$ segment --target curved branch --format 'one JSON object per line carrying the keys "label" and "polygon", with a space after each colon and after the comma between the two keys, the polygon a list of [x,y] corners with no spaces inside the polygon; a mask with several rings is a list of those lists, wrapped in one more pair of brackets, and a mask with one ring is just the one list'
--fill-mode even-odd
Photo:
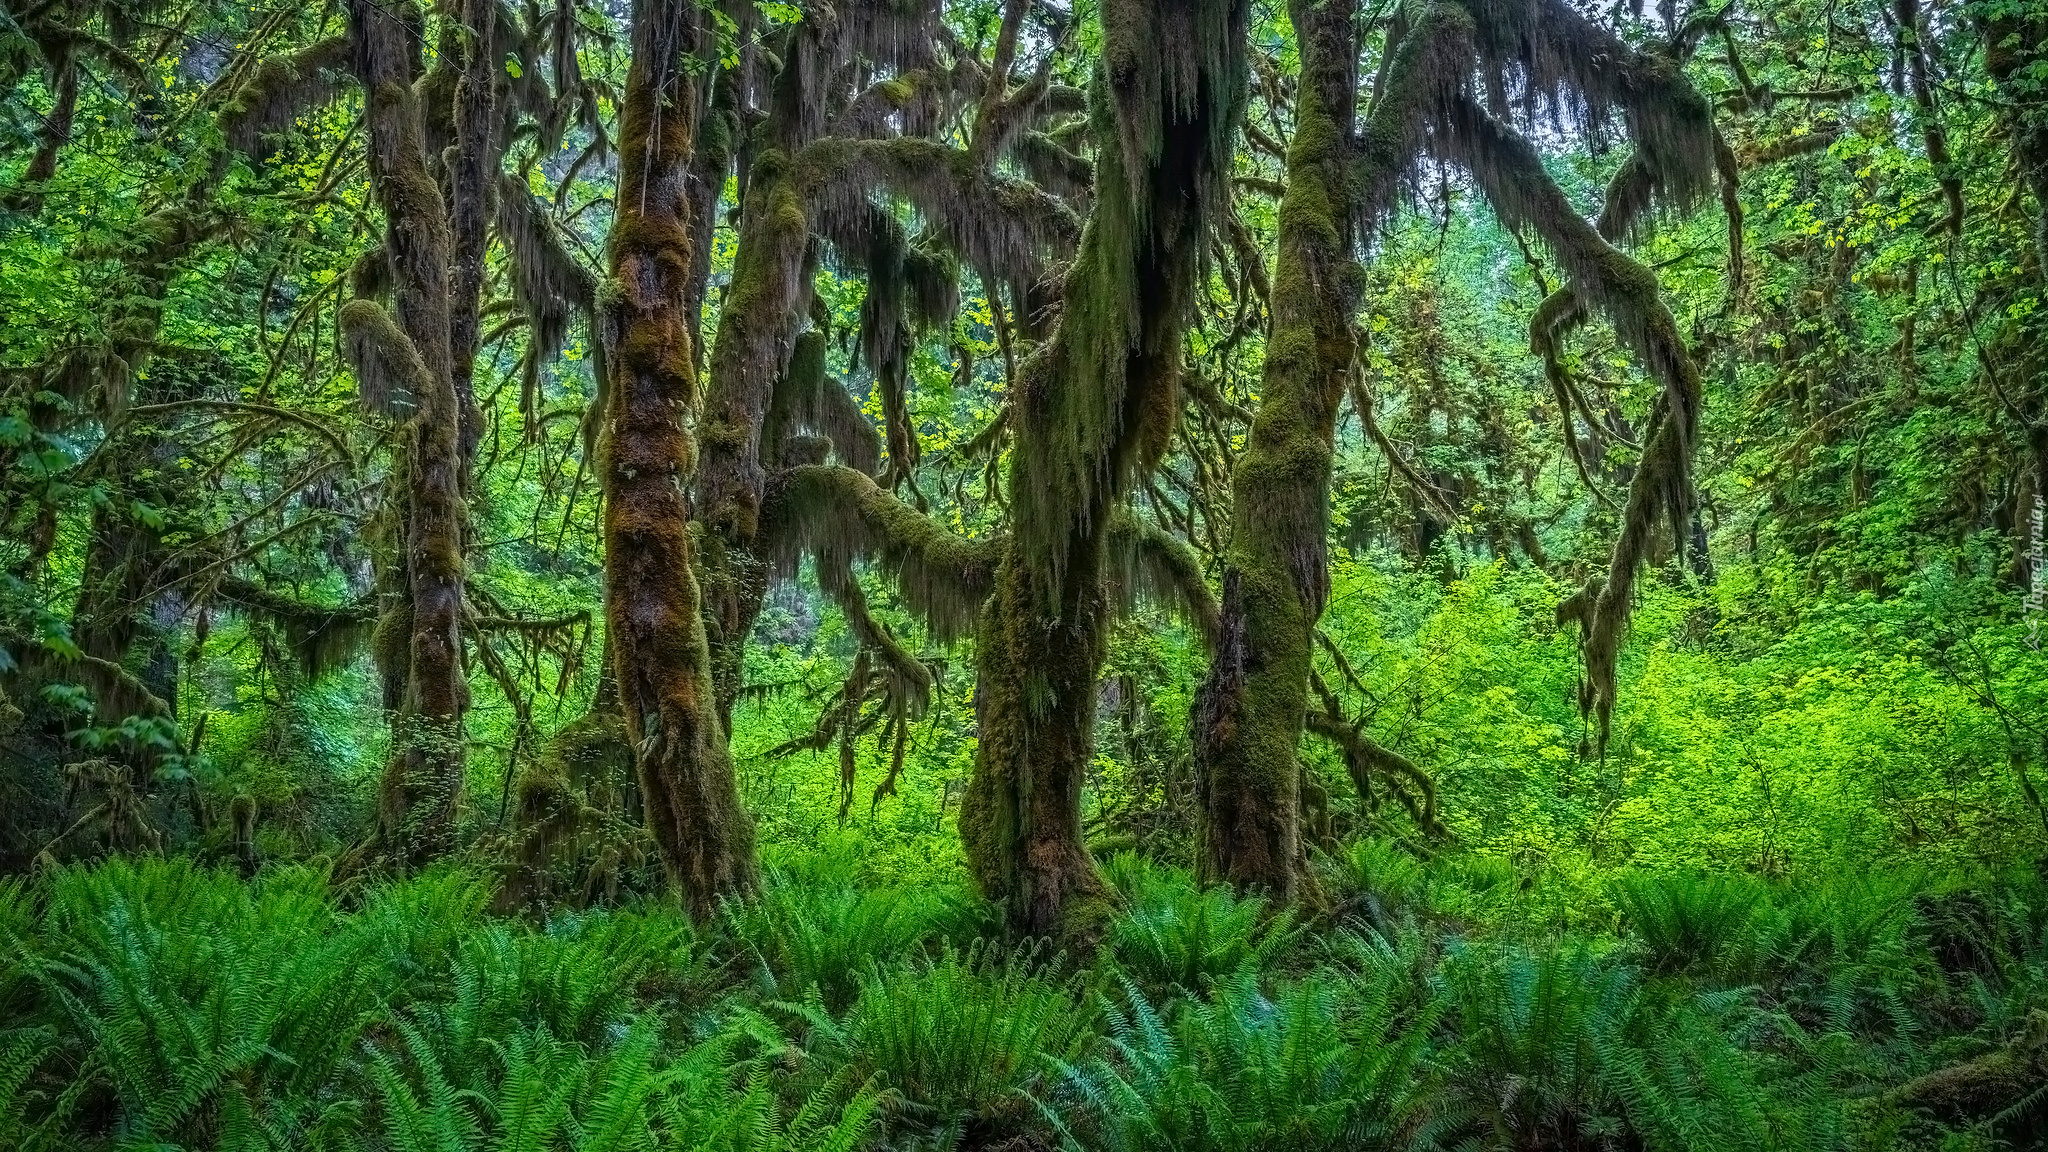
{"label": "curved branch", "polygon": [[1220,606],[1205,579],[1200,558],[1186,541],[1124,508],[1113,515],[1108,526],[1106,576],[1124,604],[1129,605],[1139,595],[1177,609],[1198,630],[1208,651],[1214,650],[1220,628]]}
{"label": "curved branch", "polygon": [[859,558],[875,561],[891,579],[906,605],[926,623],[936,638],[944,642],[970,634],[993,585],[1001,544],[999,539],[970,539],[955,535],[877,485],[872,477],[844,466],[803,465],[780,475],[770,508],[778,529],[770,534],[780,554],[774,558],[779,570],[790,571],[805,552],[818,557],[821,569]]}

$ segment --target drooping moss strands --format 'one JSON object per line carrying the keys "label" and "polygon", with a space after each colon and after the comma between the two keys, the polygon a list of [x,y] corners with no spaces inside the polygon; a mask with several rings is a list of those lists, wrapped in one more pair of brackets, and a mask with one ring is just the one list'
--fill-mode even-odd
{"label": "drooping moss strands", "polygon": [[911,204],[939,244],[993,283],[1038,278],[1047,259],[1071,253],[1080,225],[1066,203],[1029,183],[992,172],[974,151],[911,136],[868,141],[829,136],[806,147],[797,157],[807,203],[818,206],[820,223],[834,226],[829,237],[842,248],[860,248],[868,238],[856,230],[874,217],[857,209],[877,188]]}
{"label": "drooping moss strands", "polygon": [[1104,578],[1117,610],[1127,614],[1141,600],[1169,608],[1191,626],[1205,647],[1213,651],[1221,631],[1221,608],[1206,580],[1200,555],[1185,541],[1125,507],[1112,516],[1106,544]]}
{"label": "drooping moss strands", "polygon": [[[1102,145],[1095,206],[1063,293],[1060,326],[1037,363],[1024,369],[1012,494],[1021,550],[1042,603],[1055,604],[1076,534],[1093,534],[1139,465],[1156,460],[1177,416],[1180,345],[1211,217],[1227,199],[1230,140],[1243,103],[1242,13],[1222,0],[1157,7],[1135,0],[1106,6],[1094,130]],[[1090,581],[1094,573],[1083,567],[1077,580]]]}
{"label": "drooping moss strands", "polygon": [[758,884],[752,819],[740,805],[726,738],[715,704],[712,668],[691,541],[688,483],[695,455],[686,420],[698,401],[695,353],[682,293],[692,268],[686,182],[695,128],[696,92],[682,59],[698,9],[684,0],[636,0],[631,23],[631,61],[622,107],[621,168],[602,324],[613,383],[600,471],[605,493],[606,621],[614,673],[654,840],[670,881],[695,918],[709,918],[723,896],[750,894]]}
{"label": "drooping moss strands", "polygon": [[1313,633],[1330,590],[1325,546],[1335,423],[1357,348],[1354,320],[1363,277],[1353,258],[1351,155],[1357,52],[1355,6],[1347,0],[1298,0],[1289,7],[1303,60],[1279,217],[1279,250],[1271,296],[1271,319],[1258,411],[1232,477],[1231,543],[1224,559],[1222,622],[1213,662],[1195,702],[1193,737],[1198,770],[1202,775],[1199,862],[1204,875],[1291,902],[1307,867],[1301,833],[1299,748],[1313,662]]}
{"label": "drooping moss strands", "polygon": [[1714,186],[1713,125],[1711,108],[1668,56],[1637,51],[1564,0],[1463,0],[1473,20],[1473,44],[1491,92],[1504,91],[1503,75],[1510,66],[1520,69],[1520,108],[1488,107],[1491,113],[1533,119],[1545,112],[1570,122],[1582,135],[1597,138],[1610,119],[1619,117],[1660,202],[1680,211],[1700,202]]}
{"label": "drooping moss strands", "polygon": [[980,742],[959,822],[969,864],[984,894],[1003,903],[1013,931],[1086,936],[1102,908],[1103,886],[1081,837],[1080,782],[1093,753],[1097,683],[1110,615],[1103,585],[1104,543],[1110,519],[1134,477],[1155,463],[1178,420],[1181,350],[1204,245],[1229,193],[1229,164],[1244,101],[1246,6],[1229,0],[1112,0],[1101,8],[1102,52],[1095,76],[1094,132],[1100,145],[1094,209],[1064,283],[1061,315],[1047,345],[1025,365],[1012,408],[1013,450],[1009,487],[1015,536],[1007,544],[977,636]]}
{"label": "drooping moss strands", "polygon": [[[1586,308],[1570,283],[1548,294],[1532,314],[1529,325],[1531,351],[1539,357],[1559,408],[1565,445],[1583,484],[1606,506],[1620,510],[1594,478],[1573,422],[1574,411],[1585,420],[1588,431],[1596,438],[1609,437],[1627,442],[1592,406],[1564,363],[1565,339],[1590,318]],[[1613,244],[1634,233],[1654,204],[1655,176],[1640,152],[1633,154],[1612,179],[1606,191],[1602,212],[1594,226],[1599,235]],[[1739,271],[1741,247],[1741,210],[1734,198],[1735,176],[1727,147],[1716,135],[1716,154],[1730,226],[1730,269]],[[1730,293],[1738,291],[1737,271],[1730,272]]]}
{"label": "drooping moss strands", "polygon": [[298,52],[268,57],[229,95],[217,118],[229,147],[260,161],[268,158],[267,138],[287,129],[307,108],[331,100],[337,89],[335,74],[345,69],[349,60],[349,39],[343,35],[321,40]]}
{"label": "drooping moss strands", "polygon": [[[809,301],[811,273],[821,253],[811,233],[835,220],[865,221],[868,183],[848,192],[835,163],[841,138],[822,139],[830,85],[845,63],[861,59],[902,73],[929,64],[931,24],[938,7],[924,1],[867,0],[841,9],[820,7],[783,35],[766,117],[750,142],[740,209],[739,244],[712,351],[710,384],[700,429],[704,456],[697,483],[700,517],[707,526],[703,569],[720,714],[727,722],[738,691],[745,641],[766,593],[767,571],[760,534],[770,466],[762,433]],[[897,412],[898,458],[910,454],[907,423]],[[833,236],[841,252],[865,246],[865,235]]]}
{"label": "drooping moss strands", "polygon": [[891,581],[906,606],[924,622],[934,638],[944,643],[970,634],[993,587],[1002,541],[970,539],[952,535],[878,485],[871,476],[850,468],[808,464],[791,470],[779,483],[773,506],[778,519],[771,537],[778,543],[777,570],[792,573],[800,556],[812,553],[823,567],[842,566],[857,558],[875,562]]}
{"label": "drooping moss strands", "polygon": [[413,412],[421,394],[432,389],[431,374],[415,345],[401,332],[387,310],[372,300],[359,298],[348,302],[337,311],[336,326],[342,353],[356,379],[358,399],[367,411],[401,419]]}
{"label": "drooping moss strands", "polygon": [[1394,211],[1404,183],[1426,146],[1425,129],[1460,88],[1472,64],[1472,20],[1468,13],[1453,4],[1437,3],[1429,6],[1410,28],[1405,20],[1396,20],[1382,68],[1364,127],[1353,149],[1355,213],[1362,234],[1367,236]]}
{"label": "drooping moss strands", "polygon": [[504,172],[497,177],[498,188],[494,200],[495,230],[508,258],[510,285],[514,302],[527,321],[531,343],[542,360],[558,355],[567,343],[574,319],[594,308],[597,286],[596,279],[571,252],[560,225],[517,175]]}
{"label": "drooping moss strands", "polygon": [[466,769],[462,719],[469,701],[461,660],[465,522],[458,404],[453,385],[450,333],[450,240],[444,201],[426,166],[419,103],[412,87],[418,61],[419,12],[410,6],[387,7],[374,0],[350,0],[350,33],[355,69],[366,90],[371,182],[386,219],[384,246],[393,273],[396,326],[417,357],[415,411],[407,427],[405,558],[409,597],[408,670],[404,701],[394,722],[394,748],[380,791],[378,836],[381,846],[408,864],[420,864],[450,848]]}
{"label": "drooping moss strands", "polygon": [[1508,226],[1531,225],[1569,276],[1575,292],[1608,318],[1616,333],[1662,387],[1659,420],[1634,477],[1607,578],[1581,640],[1592,712],[1597,715],[1603,747],[1613,709],[1615,662],[1628,617],[1634,581],[1660,515],[1671,523],[1678,552],[1683,556],[1691,523],[1691,459],[1702,393],[1697,370],[1662,299],[1654,273],[1606,243],[1578,214],[1544,171],[1532,146],[1467,99],[1454,103],[1443,134],[1447,153],[1469,169]]}

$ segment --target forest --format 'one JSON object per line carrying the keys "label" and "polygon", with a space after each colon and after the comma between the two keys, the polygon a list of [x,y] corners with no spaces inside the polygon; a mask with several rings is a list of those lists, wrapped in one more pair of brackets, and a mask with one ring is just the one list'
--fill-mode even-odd
{"label": "forest", "polygon": [[2048,1133],[2048,0],[150,0],[0,0],[0,1147],[28,1152],[1729,1152],[2025,1152]]}

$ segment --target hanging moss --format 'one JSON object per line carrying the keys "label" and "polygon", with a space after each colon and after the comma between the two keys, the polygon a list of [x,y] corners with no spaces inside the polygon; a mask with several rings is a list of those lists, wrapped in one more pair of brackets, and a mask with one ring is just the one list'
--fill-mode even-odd
{"label": "hanging moss", "polygon": [[[846,209],[864,203],[873,191],[883,190],[911,204],[945,250],[955,253],[978,272],[997,282],[1038,275],[1048,258],[1071,251],[1080,227],[1067,203],[1029,182],[998,175],[973,151],[909,135],[880,139],[825,138],[808,145],[798,156],[799,172],[809,200],[819,205],[821,216],[842,219],[857,224],[872,217]],[[860,243],[865,237],[832,235],[843,247]]]}
{"label": "hanging moss", "polygon": [[[1523,4],[1502,0],[1437,0],[1392,51],[1387,85],[1360,146],[1360,211],[1369,221],[1387,213],[1401,181],[1425,151],[1468,170],[1507,228],[1532,231],[1569,278],[1565,292],[1546,302],[1531,326],[1532,345],[1546,361],[1546,375],[1567,415],[1585,405],[1561,367],[1559,340],[1588,310],[1601,313],[1662,388],[1660,430],[1648,440],[1623,513],[1623,528],[1583,639],[1589,709],[1599,715],[1603,744],[1613,703],[1613,665],[1627,619],[1632,585],[1658,519],[1669,519],[1683,554],[1692,498],[1690,466],[1701,398],[1698,373],[1661,298],[1655,274],[1613,247],[1609,239],[1630,233],[1655,210],[1685,211],[1718,183],[1730,200],[1734,178],[1727,149],[1714,129],[1711,110],[1670,59],[1634,50],[1560,0]],[[1636,148],[1612,186],[1598,230],[1583,219],[1549,176],[1531,144],[1501,118],[1559,119],[1596,138],[1616,121]],[[1520,78],[1520,106],[1509,107],[1505,76],[1512,69]],[[1484,80],[1485,104],[1472,92],[1475,71]],[[1739,206],[1730,218],[1739,231]]]}
{"label": "hanging moss", "polygon": [[1095,697],[1110,612],[1102,580],[1106,532],[1130,482],[1157,460],[1178,417],[1181,348],[1207,235],[1227,199],[1231,149],[1244,101],[1246,7],[1231,0],[1112,0],[1101,7],[1102,50],[1095,77],[1094,130],[1100,145],[1094,208],[1063,286],[1060,319],[1048,343],[1024,368],[1011,414],[1015,440],[1009,487],[1015,536],[1007,543],[977,637],[980,742],[959,822],[971,867],[985,895],[1005,903],[1012,928],[1029,933],[1080,932],[1103,907],[1104,890],[1080,835],[1080,787],[1093,753]]}
{"label": "hanging moss", "polygon": [[265,57],[222,106],[216,119],[229,146],[259,161],[268,158],[266,139],[290,128],[297,118],[316,106],[332,100],[338,89],[335,74],[344,70],[349,60],[349,38],[339,36],[323,39],[299,51]]}
{"label": "hanging moss", "polygon": [[1206,580],[1201,559],[1187,541],[1122,508],[1111,520],[1106,543],[1105,578],[1112,600],[1120,612],[1128,613],[1140,599],[1171,608],[1192,626],[1205,645],[1213,649],[1220,632],[1220,607]]}
{"label": "hanging moss", "polygon": [[370,638],[377,616],[374,598],[367,597],[354,602],[331,607],[310,604],[246,580],[226,578],[216,589],[221,600],[254,618],[265,621],[280,629],[299,662],[301,670],[310,680],[341,667],[358,656]]}
{"label": "hanging moss", "polygon": [[969,634],[980,617],[982,606],[993,590],[1000,541],[968,539],[953,535],[876,484],[871,476],[849,468],[806,466],[793,469],[776,492],[777,570],[793,574],[798,560],[805,554],[818,556],[821,567],[837,569],[860,557],[878,562],[905,602],[943,643]]}
{"label": "hanging moss", "polygon": [[435,387],[430,372],[411,340],[401,331],[385,309],[373,301],[358,298],[343,305],[336,315],[336,331],[343,354],[356,378],[358,399],[366,410],[387,417],[405,418],[416,409],[416,398]]}
{"label": "hanging moss", "polygon": [[514,303],[528,320],[534,346],[542,359],[552,359],[564,348],[572,321],[579,315],[588,316],[595,304],[596,277],[571,254],[558,224],[517,175],[501,173],[495,198],[497,235],[509,258]]}

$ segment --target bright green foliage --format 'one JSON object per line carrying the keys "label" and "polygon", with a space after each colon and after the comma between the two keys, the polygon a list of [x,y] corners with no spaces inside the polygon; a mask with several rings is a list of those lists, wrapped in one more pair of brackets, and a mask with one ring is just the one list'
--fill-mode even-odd
{"label": "bright green foliage", "polygon": [[870,1071],[893,1088],[912,1123],[942,1133],[1014,1130],[1029,1117],[1031,1094],[1051,1071],[1050,1061],[1075,1059],[1093,1036],[1084,994],[1070,981],[1062,980],[1030,950],[1011,956],[978,945],[962,952],[947,948],[937,958],[872,969],[861,981],[861,994],[841,1026],[855,1068]]}
{"label": "bright green foliage", "polygon": [[710,1148],[856,1148],[872,1125],[878,1093],[838,1079],[791,1103],[767,1088],[766,1070],[741,1034],[722,1031],[678,1049],[649,1003],[673,989],[694,948],[690,924],[671,911],[573,914],[540,931],[481,916],[488,889],[475,875],[445,870],[372,891],[360,911],[344,911],[315,873],[282,869],[251,887],[231,874],[150,860],[61,873],[39,888],[41,916],[10,926],[9,956],[21,956],[35,983],[19,1018],[34,1023],[0,1034],[0,1073],[11,1087],[2,1121],[25,1148],[60,1138],[66,1124],[90,1123],[120,1148],[181,1145],[229,1149],[500,1150]]}
{"label": "bright green foliage", "polygon": [[[786,969],[798,952],[763,954],[762,924],[735,916],[698,934],[678,908],[642,907],[562,915],[543,927],[489,916],[481,877],[445,868],[341,898],[312,870],[275,868],[255,883],[181,862],[144,860],[62,871],[4,894],[9,1010],[0,1041],[9,1146],[77,1150],[144,1148],[439,1150],[934,1148],[1020,1139],[1087,1149],[1398,1149],[1610,1145],[1656,1149],[1928,1147],[1967,1124],[1913,1097],[1979,1068],[2028,1068],[2048,1005],[2048,885],[2031,873],[1933,880],[1904,873],[1815,886],[1636,871],[1579,894],[1586,926],[1560,932],[1517,878],[1473,858],[1416,863],[1392,850],[1360,850],[1324,881],[1348,912],[1262,928],[1224,903],[1205,956],[1231,962],[1165,980],[1137,944],[1160,937],[1144,926],[1209,901],[1183,871],[1119,859],[1110,869],[1132,911],[1092,961],[958,939],[994,910],[947,899],[895,924],[862,912],[838,921],[859,964],[850,999],[828,1001],[843,968]],[[823,923],[853,889],[844,855],[784,862],[765,897],[786,925]],[[2015,1098],[2008,1118],[1976,1117],[2019,1144],[2041,1121]],[[1378,884],[1378,906],[1345,887],[1347,875]],[[1537,888],[1571,878],[1530,874]]]}
{"label": "bright green foliage", "polygon": [[[485,214],[477,281],[474,454],[460,463],[462,603],[440,605],[465,696],[450,861],[399,877],[363,850],[405,695],[410,398],[367,318],[399,321],[346,6],[0,0],[0,1149],[64,1152],[278,1149],[1348,1149],[2014,1152],[2048,1145],[2048,694],[2032,510],[2048,489],[2048,70],[2041,0],[1752,0],[1641,5],[1452,0],[1366,8],[1211,0],[638,6],[694,46],[655,45],[701,103],[647,190],[621,186],[629,14],[594,2],[416,5],[425,179]],[[622,353],[683,354],[718,412],[653,394],[643,414],[699,443],[625,479],[660,498],[653,525],[703,559],[719,731],[625,715],[606,614],[602,465]],[[626,731],[723,740],[767,870],[753,900],[675,909]],[[1196,738],[1234,563],[1264,633],[1237,650],[1251,695],[1288,702],[1247,730],[1258,773],[1203,772]],[[604,323],[641,279],[600,275],[614,213],[640,190],[677,209],[654,302],[695,330],[637,345]],[[1351,176],[1333,108],[1388,122],[1431,102],[1461,111],[1393,151],[1442,155],[1350,221]],[[1561,301],[1589,224],[1635,265],[1622,309]],[[485,63],[503,152],[464,155],[454,93],[465,60]],[[1698,385],[1686,493],[1654,429]],[[1422,25],[1475,32],[1411,74],[1388,57]],[[1637,326],[1656,296],[1684,345],[1648,373]],[[1678,514],[1675,534],[1623,511],[1645,474]],[[1630,594],[1587,593],[1622,538]],[[1480,146],[1480,108],[1535,148]],[[1656,187],[1658,154],[1683,144],[1682,187]],[[1627,631],[1582,651],[1586,607]],[[459,22],[491,12],[488,57]],[[1205,858],[1246,889],[1199,884]]]}
{"label": "bright green foliage", "polygon": [[1536,954],[1518,949],[1458,956],[1447,969],[1448,995],[1461,1021],[1461,1041],[1454,1058],[1477,1129],[1502,1146],[1531,1146],[1627,1138],[1656,1149],[1775,1146],[1771,1096],[1757,1080],[1755,1063],[1731,1042],[1732,1014],[1742,1008],[1724,1001],[1664,997],[1642,985],[1636,973],[1568,947]]}
{"label": "bright green foliage", "polygon": [[863,979],[878,965],[954,939],[964,944],[977,911],[964,890],[916,886],[863,886],[848,854],[821,854],[769,869],[771,882],[760,900],[728,907],[731,934],[757,968],[766,989],[786,1001],[815,997],[831,1011],[843,1011],[859,996]]}

